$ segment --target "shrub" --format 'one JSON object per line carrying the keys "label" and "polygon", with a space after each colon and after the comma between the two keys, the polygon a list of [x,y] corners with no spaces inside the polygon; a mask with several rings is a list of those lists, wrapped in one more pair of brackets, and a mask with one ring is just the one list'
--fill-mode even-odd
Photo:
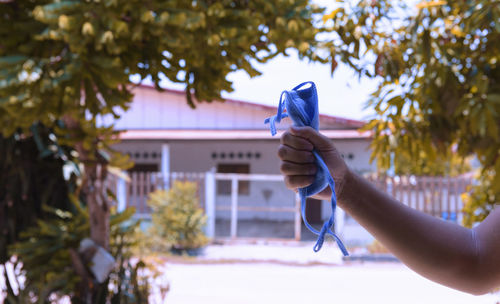
{"label": "shrub", "polygon": [[[75,272],[70,255],[70,250],[77,250],[81,240],[89,235],[89,216],[86,208],[75,202],[73,212],[65,211],[44,206],[44,211],[52,216],[45,220],[38,220],[36,226],[28,228],[20,234],[21,240],[10,247],[11,258],[9,262],[17,268],[14,284],[6,284],[19,287],[16,291],[12,289],[6,291],[6,303],[56,303],[61,299],[69,297],[72,303],[87,303],[82,298],[82,280]],[[132,236],[140,223],[131,219],[136,209],[130,208],[121,213],[112,213],[110,219],[110,253],[116,260],[116,266],[111,272],[106,282],[99,287],[98,297],[92,299],[92,303],[100,304],[109,303],[147,303],[151,290],[151,282],[158,273],[150,272],[150,267],[142,261],[134,258],[131,251],[137,244],[137,240]]]}
{"label": "shrub", "polygon": [[149,237],[148,242],[151,249],[155,251],[172,250],[187,250],[200,248],[208,243],[208,239],[204,234],[202,230],[206,223],[206,217],[199,205],[199,199],[196,193],[196,184],[192,182],[187,182],[175,181],[171,189],[167,191],[163,190],[158,190],[150,194],[148,204],[152,210],[152,226],[149,230]]}
{"label": "shrub", "polygon": [[495,187],[495,170],[483,170],[476,178],[476,184],[470,186],[465,193],[463,193],[461,197],[464,204],[463,211],[464,215],[462,224],[467,227],[472,227],[476,224],[482,222],[498,204],[497,199],[496,198],[500,197],[500,190],[496,190],[500,187]]}

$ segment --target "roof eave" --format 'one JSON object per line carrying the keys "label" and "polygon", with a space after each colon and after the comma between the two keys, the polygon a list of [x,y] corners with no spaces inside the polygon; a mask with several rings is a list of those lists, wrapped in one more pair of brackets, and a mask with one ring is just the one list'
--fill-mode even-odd
{"label": "roof eave", "polygon": [[[358,128],[362,127],[365,123],[364,121],[352,119],[344,118],[336,116],[324,114],[320,114],[320,118],[323,119],[332,121],[332,122],[344,125],[348,127],[354,127]],[[224,98],[224,101],[244,106],[250,106],[254,108],[259,108],[264,110],[275,111],[277,110],[277,107],[256,103],[255,102],[245,101],[228,98]],[[165,88],[161,88],[165,92],[172,93],[178,95],[186,95],[185,91]],[[142,88],[146,88],[156,90],[156,88],[154,85],[142,84],[142,83],[136,86]]]}
{"label": "roof eave", "polygon": [[[279,130],[277,136],[272,137],[268,130],[181,130],[177,129],[161,130],[160,129],[150,130],[139,129],[137,130],[126,130],[120,131],[119,136],[120,140],[272,140],[279,139],[284,130]],[[321,133],[331,139],[369,139],[373,136],[371,132],[362,132],[355,130],[323,130]]]}

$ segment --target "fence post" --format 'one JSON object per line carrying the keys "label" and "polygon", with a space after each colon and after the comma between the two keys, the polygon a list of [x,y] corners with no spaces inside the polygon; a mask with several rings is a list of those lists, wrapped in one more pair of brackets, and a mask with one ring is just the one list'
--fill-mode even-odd
{"label": "fence post", "polygon": [[231,231],[230,229],[231,233],[230,235],[233,240],[237,237],[237,224],[238,202],[238,180],[236,176],[233,176],[231,180]]}
{"label": "fence post", "polygon": [[116,186],[117,187],[116,191],[117,205],[117,212],[121,213],[122,212],[126,209],[127,202],[126,201],[127,194],[126,193],[126,180],[123,178],[118,178]]}
{"label": "fence post", "polygon": [[294,237],[296,241],[300,241],[301,239],[301,203],[300,196],[297,192],[295,195],[295,210],[294,233]]}
{"label": "fence post", "polygon": [[169,187],[170,167],[170,149],[169,144],[165,143],[163,143],[161,147],[161,170],[163,182],[163,189],[168,191]]}
{"label": "fence post", "polygon": [[215,174],[213,170],[205,173],[205,213],[207,217],[206,233],[207,237],[211,238],[215,238],[215,188],[216,184],[215,181]]}

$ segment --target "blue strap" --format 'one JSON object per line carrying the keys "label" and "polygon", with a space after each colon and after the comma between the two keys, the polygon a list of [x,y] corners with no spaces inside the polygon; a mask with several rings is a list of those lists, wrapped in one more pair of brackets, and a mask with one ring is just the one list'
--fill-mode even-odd
{"label": "blue strap", "polygon": [[269,118],[266,118],[264,122],[266,125],[266,123],[270,123],[270,128],[272,136],[273,136],[277,133],[275,123],[277,122],[281,122],[281,119],[288,117],[288,113],[283,113],[283,97],[286,93],[286,91],[283,91],[280,97],[279,103],[277,111],[277,114]]}
{"label": "blue strap", "polygon": [[[309,224],[306,218],[306,198],[317,193],[308,193],[308,189],[313,185],[299,189],[299,194],[301,201],[301,213],[305,226],[313,233],[319,236],[313,249],[316,253],[322,248],[326,234],[331,235],[335,240],[339,248],[342,252],[344,256],[348,256],[348,252],[340,239],[332,230],[334,226],[335,213],[337,204],[335,189],[335,182],[323,160],[316,150],[313,150],[313,153],[319,166],[319,171],[323,172],[320,179],[327,179],[319,181],[317,179],[314,183],[323,182],[332,189],[331,204],[332,213],[329,219],[325,221],[320,231],[317,230]],[[303,82],[291,90],[295,91],[307,84],[311,84],[311,87],[314,92],[313,97],[307,100],[310,104],[297,102],[288,91],[283,91],[280,97],[277,114],[269,118],[265,119],[265,123],[269,123],[271,132],[273,136],[277,133],[275,124],[280,122],[282,118],[289,117],[293,120],[296,125],[301,125],[301,121],[314,121],[314,117],[308,117],[308,120],[297,116],[306,115],[314,112],[317,117],[317,98],[314,83],[310,82]],[[307,106],[312,107],[313,111],[308,111],[304,108]],[[285,113],[284,108],[288,106],[287,111],[290,113]],[[291,111],[290,106],[296,110]]]}

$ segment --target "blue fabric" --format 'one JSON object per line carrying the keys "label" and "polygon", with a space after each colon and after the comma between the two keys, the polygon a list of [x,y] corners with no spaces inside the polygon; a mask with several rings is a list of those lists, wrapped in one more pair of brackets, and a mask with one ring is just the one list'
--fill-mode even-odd
{"label": "blue fabric", "polygon": [[[313,250],[316,252],[320,250],[323,244],[326,233],[331,235],[335,240],[343,254],[347,257],[348,253],[340,238],[331,230],[334,225],[335,212],[337,204],[335,189],[335,183],[326,165],[321,157],[316,150],[312,150],[315,157],[315,162],[318,168],[314,181],[311,185],[299,189],[299,193],[301,201],[301,212],[304,223],[309,230],[319,236]],[[269,123],[271,132],[273,136],[277,133],[275,124],[281,122],[282,118],[290,117],[295,126],[309,126],[319,131],[319,121],[318,98],[315,84],[312,82],[305,82],[293,88],[291,91],[283,91],[280,97],[277,114],[265,120],[265,123]],[[317,230],[309,224],[305,216],[306,202],[306,198],[322,191],[328,186],[332,189],[331,206],[332,211],[329,220],[325,221],[320,231]],[[299,89],[307,85],[311,85],[308,88]]]}

